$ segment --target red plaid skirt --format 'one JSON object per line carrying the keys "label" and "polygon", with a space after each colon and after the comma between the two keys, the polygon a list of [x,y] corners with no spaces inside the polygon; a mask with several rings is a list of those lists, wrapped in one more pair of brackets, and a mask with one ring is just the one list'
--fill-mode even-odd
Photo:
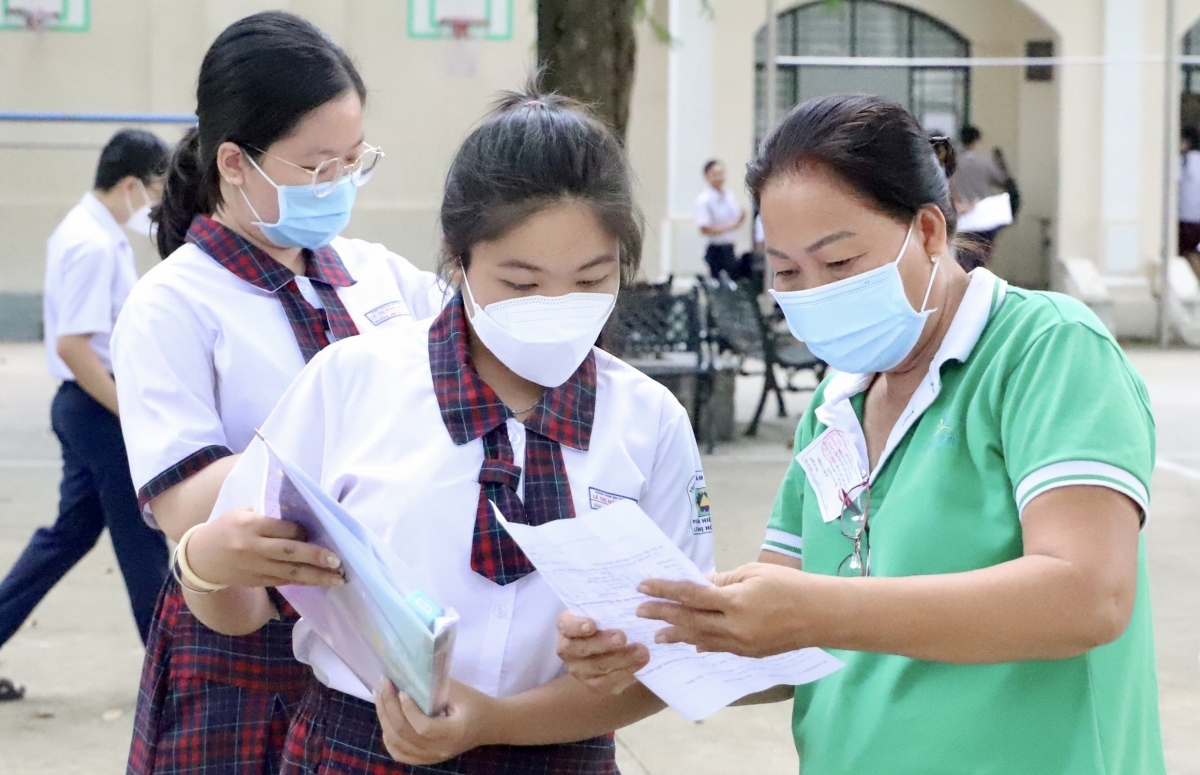
{"label": "red plaid skirt", "polygon": [[298,614],[273,590],[269,590],[282,616],[251,635],[240,637],[223,636],[204,626],[190,613],[176,581],[169,577],[159,600],[149,639],[140,687],[127,775],[261,775],[278,771],[290,721],[310,682],[311,669],[294,658],[291,635]]}
{"label": "red plaid skirt", "polygon": [[347,694],[325,687],[314,678],[293,721],[287,739],[281,775],[620,775],[615,760],[615,744],[612,734],[571,744],[531,747],[509,746],[490,746],[474,749],[446,762],[430,766],[411,766],[398,763],[386,752],[374,705]]}

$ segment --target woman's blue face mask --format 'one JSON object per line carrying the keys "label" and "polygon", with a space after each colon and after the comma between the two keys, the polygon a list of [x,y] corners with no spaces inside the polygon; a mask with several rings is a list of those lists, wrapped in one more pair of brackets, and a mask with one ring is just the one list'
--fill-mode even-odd
{"label": "woman's blue face mask", "polygon": [[903,362],[916,346],[928,318],[935,310],[925,310],[939,265],[938,259],[933,258],[934,266],[920,311],[914,310],[907,297],[898,268],[910,242],[916,225],[913,221],[896,260],[876,269],[811,289],[785,292],[769,291],[782,309],[792,334],[807,345],[813,354],[839,371],[858,374],[888,371]]}
{"label": "woman's blue face mask", "polygon": [[253,223],[271,243],[282,248],[300,248],[315,249],[329,244],[349,223],[356,198],[357,190],[349,175],[343,176],[328,194],[318,197],[311,184],[286,186],[277,185],[249,155],[245,154],[250,163],[277,192],[279,216],[275,224],[265,224],[240,185],[239,190],[257,220]]}

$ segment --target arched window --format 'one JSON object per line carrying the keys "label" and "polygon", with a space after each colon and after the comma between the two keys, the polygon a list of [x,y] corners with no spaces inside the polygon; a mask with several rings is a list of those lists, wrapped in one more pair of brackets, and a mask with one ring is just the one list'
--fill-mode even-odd
{"label": "arched window", "polygon": [[[821,0],[784,11],[778,15],[778,54],[798,56],[887,57],[970,57],[969,40],[944,23],[920,11],[882,0],[843,0],[835,6]],[[777,71],[777,117],[805,99],[827,94],[847,92],[872,93],[887,97],[910,109],[929,129],[953,136],[969,119],[969,68],[965,66],[927,67],[894,67],[780,66]],[[766,132],[765,74],[766,50],[766,26],[759,30],[756,41],[756,142]]]}
{"label": "arched window", "polygon": [[[1183,75],[1182,92],[1186,94],[1200,94],[1200,65],[1186,64],[1182,66]],[[1200,22],[1189,30],[1184,36],[1182,53],[1186,56],[1194,56],[1200,54]]]}

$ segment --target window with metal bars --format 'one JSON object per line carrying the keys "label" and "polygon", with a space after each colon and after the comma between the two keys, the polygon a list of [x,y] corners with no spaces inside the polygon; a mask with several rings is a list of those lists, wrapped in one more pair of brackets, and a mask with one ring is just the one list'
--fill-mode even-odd
{"label": "window with metal bars", "polygon": [[[804,56],[917,58],[969,58],[970,42],[948,25],[920,11],[884,0],[844,0],[835,6],[822,0],[783,11],[777,18],[779,55]],[[777,68],[776,116],[781,116],[793,106],[812,97],[845,92],[873,93],[893,99],[913,112],[924,125],[943,133],[957,134],[957,128],[969,122],[970,94],[970,69],[966,66],[936,66],[858,67],[782,65]],[[766,133],[766,25],[757,33],[755,97],[756,110],[755,139],[756,145]]]}

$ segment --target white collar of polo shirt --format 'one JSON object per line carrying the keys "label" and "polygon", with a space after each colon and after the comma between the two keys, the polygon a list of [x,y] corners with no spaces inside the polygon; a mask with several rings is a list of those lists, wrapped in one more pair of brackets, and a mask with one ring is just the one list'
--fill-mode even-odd
{"label": "white collar of polo shirt", "polygon": [[112,214],[108,209],[90,190],[83,197],[80,203],[95,222],[119,244],[128,244],[128,236],[121,224],[117,222]]}
{"label": "white collar of polo shirt", "polygon": [[[971,272],[969,286],[942,343],[932,361],[926,377],[916,391],[891,432],[884,450],[870,476],[872,481],[911,426],[917,422],[941,392],[940,368],[947,362],[954,359],[964,363],[973,351],[994,311],[1003,304],[1008,284],[983,267]],[[875,375],[837,372],[831,379],[825,390],[823,404],[814,410],[815,418],[825,426],[839,428],[852,438],[862,461],[869,460],[861,425],[849,400],[867,389]]]}

